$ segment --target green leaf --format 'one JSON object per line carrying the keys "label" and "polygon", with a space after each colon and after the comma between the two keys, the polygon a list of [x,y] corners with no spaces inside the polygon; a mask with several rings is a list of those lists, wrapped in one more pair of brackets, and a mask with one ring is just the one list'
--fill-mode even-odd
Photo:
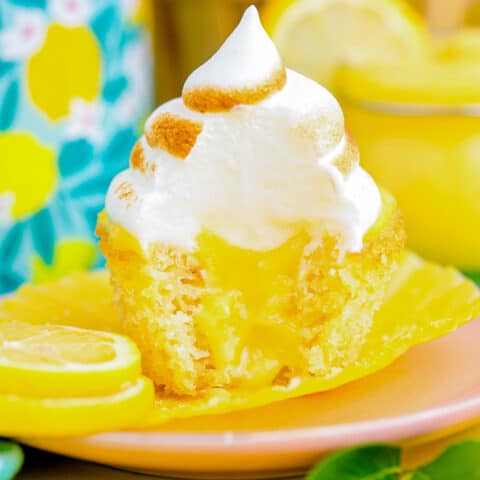
{"label": "green leaf", "polygon": [[17,6],[25,8],[36,8],[45,9],[46,5],[46,0],[9,0],[10,2],[11,3]]}
{"label": "green leaf", "polygon": [[94,151],[93,146],[85,139],[77,139],[63,144],[58,155],[58,166],[60,173],[63,178],[66,178],[83,171],[94,159]]}
{"label": "green leaf", "polygon": [[16,63],[2,60],[1,58],[0,61],[0,79],[3,75],[4,76],[10,72],[16,65]]}
{"label": "green leaf", "polygon": [[118,100],[118,99],[128,86],[128,79],[123,75],[115,78],[105,83],[102,91],[102,95],[105,100],[112,103]]}
{"label": "green leaf", "polygon": [[393,446],[378,444],[372,444],[356,448],[346,449],[332,455],[318,463],[310,473],[306,477],[307,480],[396,480],[400,471],[401,457],[401,448]]}
{"label": "green leaf", "polygon": [[23,463],[24,458],[22,449],[15,443],[8,441],[0,440],[0,480],[8,480],[13,479],[20,469]]}
{"label": "green leaf", "polygon": [[463,274],[475,282],[479,285],[480,285],[480,272],[464,271]]}
{"label": "green leaf", "polygon": [[10,83],[6,89],[4,96],[0,104],[0,131],[4,131],[11,127],[16,115],[17,111],[17,107],[19,100],[19,84],[18,80],[14,79]]}
{"label": "green leaf", "polygon": [[97,15],[92,22],[91,27],[103,49],[107,50],[111,44],[115,26],[120,23],[119,15],[117,11],[117,7],[114,5],[110,5]]}
{"label": "green leaf", "polygon": [[44,208],[31,217],[30,224],[32,231],[33,243],[36,251],[40,257],[46,264],[51,265],[53,260],[55,240],[54,224],[51,213],[48,209]]}
{"label": "green leaf", "polygon": [[423,474],[424,477],[419,477],[419,480],[457,480],[480,480],[480,441],[472,440],[467,440],[450,446],[436,459],[430,463],[417,469],[418,473]]}

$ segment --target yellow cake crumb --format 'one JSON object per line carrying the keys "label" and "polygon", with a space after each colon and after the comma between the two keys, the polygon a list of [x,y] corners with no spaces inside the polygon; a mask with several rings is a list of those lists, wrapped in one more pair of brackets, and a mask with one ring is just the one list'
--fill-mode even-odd
{"label": "yellow cake crumb", "polygon": [[405,245],[405,231],[401,215],[390,197],[385,193],[383,211],[378,222],[365,237],[362,252],[339,255],[337,238],[325,237],[322,243],[313,248],[308,235],[301,233],[276,249],[265,252],[257,252],[234,247],[210,232],[202,232],[197,240],[197,252],[191,253],[169,245],[152,244],[148,252],[143,252],[137,241],[121,227],[109,221],[105,214],[101,217],[97,231],[101,238],[101,247],[106,256],[125,332],[135,339],[142,352],[145,372],[165,394],[197,396],[212,388],[258,387],[268,385],[287,385],[295,379],[330,375],[355,361],[371,328],[374,314],[383,300],[388,282]]}

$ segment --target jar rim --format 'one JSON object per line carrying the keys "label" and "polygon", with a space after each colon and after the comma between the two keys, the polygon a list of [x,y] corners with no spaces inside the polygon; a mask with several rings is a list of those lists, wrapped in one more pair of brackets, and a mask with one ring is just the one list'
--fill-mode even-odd
{"label": "jar rim", "polygon": [[451,116],[480,117],[480,102],[475,102],[460,104],[422,103],[420,102],[401,102],[361,99],[350,97],[347,95],[340,95],[340,102],[369,112],[395,116],[421,117],[436,116]]}
{"label": "jar rim", "polygon": [[345,65],[338,70],[335,77],[335,90],[339,97],[349,98],[357,103],[380,104],[394,105],[396,110],[432,111],[445,110],[463,113],[472,111],[476,114],[480,100],[480,61],[435,61],[431,59],[421,63],[393,63],[378,65],[349,66]]}

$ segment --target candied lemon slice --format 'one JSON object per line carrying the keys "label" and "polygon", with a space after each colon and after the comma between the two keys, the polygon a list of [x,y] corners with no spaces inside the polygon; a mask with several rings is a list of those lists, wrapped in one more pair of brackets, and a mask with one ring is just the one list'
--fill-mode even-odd
{"label": "candied lemon slice", "polygon": [[124,383],[136,380],[141,375],[141,360],[139,350],[131,340],[120,335],[68,326],[48,325],[38,325],[10,320],[0,320],[0,394],[4,393],[34,397],[82,397],[109,394],[118,391]]}
{"label": "candied lemon slice", "polygon": [[40,285],[26,285],[22,287],[13,295],[5,299],[0,305],[0,319],[4,318],[41,324],[45,323],[77,326],[77,327],[114,332],[121,331],[119,318],[112,301],[113,296],[109,281],[109,274],[105,271],[90,273],[74,273],[57,281]]}
{"label": "candied lemon slice", "polygon": [[217,414],[230,412],[236,410],[261,406],[277,401],[312,393],[329,390],[384,368],[414,345],[426,342],[451,331],[480,315],[480,293],[476,286],[453,268],[446,268],[424,261],[412,253],[406,252],[389,288],[387,299],[374,318],[374,326],[356,362],[329,378],[293,379],[289,386],[273,386],[250,390],[237,390],[211,389],[204,396],[190,399],[166,398],[157,398],[156,407],[146,421],[146,426],[153,426],[173,419],[208,414]]}
{"label": "candied lemon slice", "polygon": [[152,407],[154,395],[153,385],[149,379],[140,376],[135,382],[126,384],[116,393],[106,396],[82,398],[31,398],[13,395],[0,394],[0,435],[7,436],[23,437],[81,435],[123,428],[134,425],[140,421]]}
{"label": "candied lemon slice", "polygon": [[403,0],[272,0],[263,11],[263,17],[266,27],[280,51],[286,65],[316,80],[328,88],[332,89],[334,74],[337,67],[345,63],[356,64],[389,62],[393,59],[415,60],[424,57],[430,50],[427,31],[418,13]]}

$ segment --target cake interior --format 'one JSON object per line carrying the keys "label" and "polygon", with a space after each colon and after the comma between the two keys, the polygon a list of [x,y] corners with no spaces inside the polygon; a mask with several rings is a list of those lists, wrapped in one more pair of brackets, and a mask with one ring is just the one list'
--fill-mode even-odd
{"label": "cake interior", "polygon": [[269,251],[255,251],[235,247],[210,231],[202,231],[197,238],[197,249],[190,253],[172,245],[156,243],[143,250],[133,236],[102,214],[97,229],[112,277],[113,285],[125,332],[136,340],[142,352],[145,373],[153,379],[158,389],[167,394],[196,396],[210,388],[254,388],[267,385],[289,385],[305,377],[333,375],[355,361],[371,327],[374,313],[379,308],[405,242],[403,222],[394,200],[387,192],[382,192],[382,211],[376,223],[365,236],[363,250],[358,253],[339,253],[337,239],[326,236],[314,247],[308,234],[302,230],[282,245]]}

